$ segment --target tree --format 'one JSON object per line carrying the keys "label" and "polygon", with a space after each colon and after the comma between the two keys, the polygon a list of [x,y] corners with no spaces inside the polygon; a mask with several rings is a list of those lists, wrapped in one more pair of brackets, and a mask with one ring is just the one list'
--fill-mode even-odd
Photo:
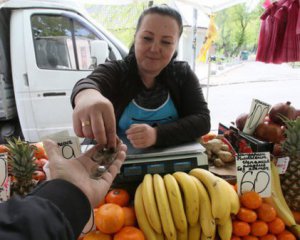
{"label": "tree", "polygon": [[226,57],[233,57],[238,56],[241,50],[245,50],[252,51],[256,49],[259,33],[260,19],[263,9],[259,3],[251,13],[248,9],[246,4],[240,4],[224,10],[217,13],[216,19],[216,23],[219,29],[218,33],[218,38],[216,42],[216,46],[218,54],[222,54]]}

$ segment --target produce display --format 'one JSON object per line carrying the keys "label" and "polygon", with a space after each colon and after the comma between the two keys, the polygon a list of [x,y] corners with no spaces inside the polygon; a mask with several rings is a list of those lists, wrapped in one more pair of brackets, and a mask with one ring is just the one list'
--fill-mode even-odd
{"label": "produce display", "polygon": [[[176,172],[163,175],[153,173],[145,175],[142,182],[137,183],[137,187],[134,192],[121,188],[112,188],[94,211],[93,218],[87,225],[79,240],[153,240],[167,239],[172,240],[179,239],[190,240],[194,239],[239,240],[293,240],[300,239],[300,122],[299,111],[292,107],[291,103],[287,102],[274,105],[263,123],[257,126],[252,137],[266,143],[270,143],[273,148],[271,158],[271,196],[263,199],[258,193],[251,191],[238,194],[236,187],[208,170],[200,168],[195,168],[188,172]],[[32,190],[38,182],[46,179],[44,168],[47,163],[47,156],[41,142],[32,144],[18,139],[10,139],[6,145],[0,145],[0,153],[7,153],[12,194],[25,195]],[[239,153],[251,153],[255,151],[248,140],[229,131],[221,135],[210,133],[202,137],[200,141],[206,150],[210,165],[220,167],[235,163],[235,156]],[[288,167],[283,174],[279,174],[276,164],[279,159],[289,157]],[[248,114],[241,114],[236,120],[236,127],[241,133],[248,117]]]}

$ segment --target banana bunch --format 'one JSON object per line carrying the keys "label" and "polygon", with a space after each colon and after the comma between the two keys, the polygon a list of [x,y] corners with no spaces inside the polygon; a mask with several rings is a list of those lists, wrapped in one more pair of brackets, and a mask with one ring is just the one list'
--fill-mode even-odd
{"label": "banana bunch", "polygon": [[238,212],[240,205],[239,199],[237,194],[229,183],[213,174],[207,170],[196,168],[188,174],[184,172],[178,172],[161,176],[158,174],[146,174],[142,182],[138,187],[135,194],[134,204],[138,223],[148,240],[157,239],[177,240],[210,239],[215,239],[217,230],[221,240],[230,240],[232,232],[232,227],[231,214],[235,214]]}
{"label": "banana bunch", "polygon": [[271,197],[265,198],[264,197],[264,201],[270,204],[274,207],[276,211],[278,216],[282,219],[287,227],[299,238],[300,238],[300,225],[296,223],[296,222],[292,213],[292,212],[287,204],[287,203],[282,192],[280,181],[280,177],[277,168],[274,163],[275,162],[271,162]]}

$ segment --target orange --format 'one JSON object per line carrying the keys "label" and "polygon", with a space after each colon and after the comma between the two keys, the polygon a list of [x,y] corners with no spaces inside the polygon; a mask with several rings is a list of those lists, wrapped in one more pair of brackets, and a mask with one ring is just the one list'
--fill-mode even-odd
{"label": "orange", "polygon": [[115,234],[113,240],[145,240],[145,237],[142,231],[139,229],[135,227],[131,226],[124,226],[119,232]]}
{"label": "orange", "polygon": [[123,227],[125,221],[125,217],[123,209],[119,205],[112,203],[107,203],[98,208],[98,209],[95,214],[95,223],[97,228],[102,232],[108,234],[116,233],[118,231]]}
{"label": "orange", "polygon": [[4,153],[8,152],[8,148],[4,145],[2,145],[4,144],[0,145],[0,153]]}
{"label": "orange", "polygon": [[259,220],[254,222],[251,225],[251,233],[252,235],[260,237],[266,235],[268,232],[268,226],[266,222]]}
{"label": "orange", "polygon": [[254,236],[249,235],[247,236],[242,237],[242,240],[260,240],[258,238]]}
{"label": "orange", "polygon": [[238,214],[237,212],[237,218],[242,221],[250,223],[256,221],[257,219],[257,213],[253,210],[242,207],[239,210]]}
{"label": "orange", "polygon": [[274,234],[278,234],[284,231],[285,229],[285,224],[282,219],[278,218],[277,216],[274,220],[268,223],[269,231],[270,233]]}
{"label": "orange", "polygon": [[136,218],[135,211],[133,207],[123,207],[123,209],[125,217],[125,221],[124,226],[134,226],[136,223]]}
{"label": "orange", "polygon": [[244,192],[240,197],[240,201],[242,205],[243,206],[249,209],[256,209],[260,207],[262,203],[262,199],[258,193],[253,191],[247,191],[249,192]]}
{"label": "orange", "polygon": [[277,235],[277,240],[296,240],[296,238],[292,233],[287,230],[284,230],[283,232]]}
{"label": "orange", "polygon": [[262,205],[257,209],[258,219],[263,220],[261,221],[269,222],[273,221],[276,217],[276,211],[272,205],[266,203],[262,203]]}
{"label": "orange", "polygon": [[126,190],[118,188],[114,189],[113,189],[108,192],[105,198],[105,202],[108,203],[114,203],[122,207],[127,206],[129,202],[130,195],[129,194]]}
{"label": "orange", "polygon": [[42,142],[36,142],[38,143],[34,143],[33,146],[35,147],[34,152],[34,156],[38,159],[43,158],[48,159],[47,155]]}
{"label": "orange", "polygon": [[232,235],[231,240],[241,240],[241,238],[237,236]]}
{"label": "orange", "polygon": [[277,237],[275,235],[271,234],[266,234],[268,235],[265,235],[261,237],[260,236],[260,240],[277,240]]}
{"label": "orange", "polygon": [[294,217],[297,224],[300,224],[300,211],[292,211]]}
{"label": "orange", "polygon": [[111,240],[113,239],[111,235],[102,233],[99,231],[95,231],[97,230],[90,232],[86,234],[83,238],[83,240]]}
{"label": "orange", "polygon": [[235,220],[232,222],[233,226],[233,234],[240,237],[242,236],[246,236],[250,233],[251,229],[249,224],[245,222],[236,220]]}

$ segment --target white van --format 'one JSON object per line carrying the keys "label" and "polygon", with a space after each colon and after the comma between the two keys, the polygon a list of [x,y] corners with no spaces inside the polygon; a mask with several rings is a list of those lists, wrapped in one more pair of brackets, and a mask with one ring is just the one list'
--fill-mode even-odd
{"label": "white van", "polygon": [[44,1],[11,0],[0,3],[0,143],[10,136],[21,136],[29,142],[38,142],[45,136],[67,129],[70,135],[74,135],[72,124],[72,110],[70,102],[70,94],[75,83],[80,79],[88,75],[96,66],[107,59],[121,59],[126,55],[128,50],[110,34],[99,26],[94,24],[82,8],[66,2],[58,1]]}

